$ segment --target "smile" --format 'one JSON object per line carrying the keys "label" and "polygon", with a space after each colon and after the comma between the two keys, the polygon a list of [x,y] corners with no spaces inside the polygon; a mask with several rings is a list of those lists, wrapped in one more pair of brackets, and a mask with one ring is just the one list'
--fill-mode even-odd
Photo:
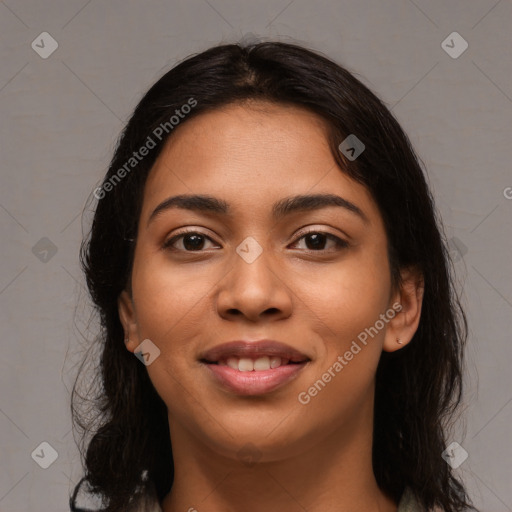
{"label": "smile", "polygon": [[[255,360],[244,358],[239,359],[235,358],[229,358],[227,364],[207,363],[203,363],[209,371],[210,375],[214,382],[221,385],[227,391],[240,395],[260,395],[272,392],[284,386],[296,378],[300,372],[307,364],[307,362],[297,363],[286,362],[285,365],[280,358],[273,358],[263,357]],[[277,366],[271,367],[272,362]]]}
{"label": "smile", "polygon": [[280,357],[272,357],[264,356],[255,359],[244,357],[236,358],[238,357],[231,357],[217,362],[221,366],[228,366],[233,369],[238,370],[241,372],[258,371],[263,371],[277,368],[289,364],[289,359],[284,359]]}
{"label": "smile", "polygon": [[292,381],[310,361],[309,357],[291,346],[275,340],[260,340],[256,341],[237,340],[212,347],[200,355],[199,360],[208,370],[209,376],[215,384],[220,385],[224,390],[241,395],[259,395],[272,392]]}

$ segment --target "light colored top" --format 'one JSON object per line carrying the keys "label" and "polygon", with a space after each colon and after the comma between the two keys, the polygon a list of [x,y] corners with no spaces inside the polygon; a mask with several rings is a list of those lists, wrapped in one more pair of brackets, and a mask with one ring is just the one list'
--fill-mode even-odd
{"label": "light colored top", "polygon": [[[140,499],[133,503],[127,512],[162,512],[162,511],[155,494],[151,495],[140,496]],[[397,512],[423,512],[422,508],[409,488],[406,488],[403,493],[397,508]]]}

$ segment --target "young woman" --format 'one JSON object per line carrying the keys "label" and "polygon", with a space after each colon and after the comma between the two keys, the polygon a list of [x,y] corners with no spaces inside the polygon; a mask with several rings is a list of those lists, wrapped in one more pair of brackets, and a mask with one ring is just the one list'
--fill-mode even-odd
{"label": "young woman", "polygon": [[466,491],[441,455],[452,440],[445,434],[462,392],[462,352],[466,336],[466,320],[453,289],[448,257],[424,174],[406,135],[381,101],[350,73],[327,58],[296,45],[268,42],[249,46],[231,45],[216,46],[177,65],[154,84],[137,106],[122,135],[102,186],[94,191],[97,202],[91,233],[82,248],[82,261],[90,292],[101,319],[101,356],[93,403],[99,413],[91,420],[89,405],[74,388],[73,410],[78,427],[90,438],[84,451],[86,473],[70,500],[72,510],[78,510],[77,495],[82,483],[102,499],[102,511],[267,511],[353,511],[410,512],[424,510],[462,511],[471,506]]}

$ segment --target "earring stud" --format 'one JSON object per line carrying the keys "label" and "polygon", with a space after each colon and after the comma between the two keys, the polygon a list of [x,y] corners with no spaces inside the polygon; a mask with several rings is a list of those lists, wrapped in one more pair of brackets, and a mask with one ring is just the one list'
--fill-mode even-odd
{"label": "earring stud", "polygon": [[399,338],[396,339],[396,340],[398,344],[403,344],[403,341]]}

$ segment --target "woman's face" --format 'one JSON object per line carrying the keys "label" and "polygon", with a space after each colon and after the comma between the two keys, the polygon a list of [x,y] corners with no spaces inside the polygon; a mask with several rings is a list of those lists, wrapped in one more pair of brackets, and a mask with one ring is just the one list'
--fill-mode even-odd
{"label": "woman's face", "polygon": [[[190,438],[224,456],[241,458],[240,450],[252,446],[261,460],[275,460],[312,448],[329,434],[349,434],[371,421],[375,372],[382,350],[393,350],[397,347],[393,304],[401,298],[392,291],[385,230],[379,210],[368,191],[341,171],[329,150],[324,123],[313,114],[300,108],[253,102],[249,105],[231,105],[184,121],[174,132],[150,173],[145,187],[134,258],[131,295],[123,291],[119,311],[129,339],[126,347],[132,352],[147,338],[161,353],[146,367],[153,385],[167,406],[172,440]],[[225,211],[201,201],[170,205],[170,197],[203,195],[225,206]],[[327,194],[341,198],[337,204],[323,202],[321,198],[291,209],[297,196]],[[233,340],[247,341],[246,345],[235,344],[230,351],[210,351]],[[289,346],[285,351],[282,346],[253,344],[259,340],[274,340]],[[284,366],[286,351],[294,350],[301,356]],[[258,370],[241,371],[235,366],[248,370],[256,359]],[[277,365],[281,353],[281,367],[268,369],[268,364]],[[195,233],[182,236],[184,230]],[[224,366],[229,356],[231,366]]]}

